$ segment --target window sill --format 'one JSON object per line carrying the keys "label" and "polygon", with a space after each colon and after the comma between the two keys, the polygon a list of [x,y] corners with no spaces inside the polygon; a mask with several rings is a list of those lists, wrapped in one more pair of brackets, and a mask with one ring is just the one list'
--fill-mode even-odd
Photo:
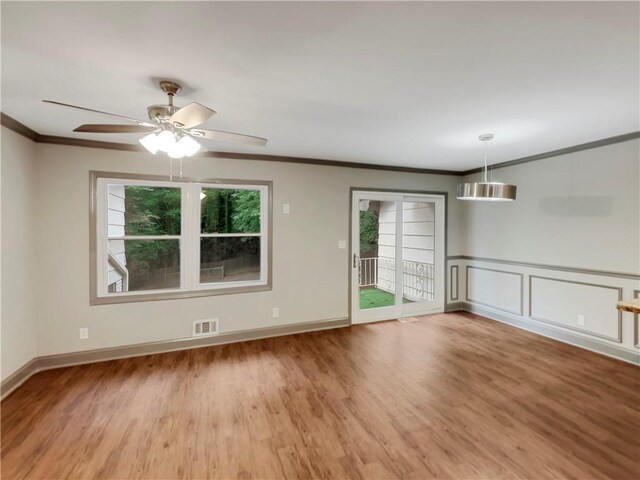
{"label": "window sill", "polygon": [[188,291],[174,291],[163,293],[156,292],[147,294],[141,293],[142,294],[119,295],[99,297],[92,297],[90,300],[90,306],[100,305],[130,303],[169,300],[184,299],[211,296],[226,295],[267,291],[273,290],[271,284],[264,284],[262,285],[254,285],[224,288],[196,290]]}

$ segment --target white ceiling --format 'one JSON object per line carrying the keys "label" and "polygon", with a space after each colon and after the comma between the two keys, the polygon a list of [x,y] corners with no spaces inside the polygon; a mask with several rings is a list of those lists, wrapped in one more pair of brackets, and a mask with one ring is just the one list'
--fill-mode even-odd
{"label": "white ceiling", "polygon": [[268,137],[267,147],[249,147],[209,142],[209,150],[274,154],[425,168],[463,170],[480,166],[481,148],[476,136],[487,131],[497,134],[490,151],[490,161],[499,162],[639,130],[639,82],[639,3],[579,2],[299,3],[1,2],[2,111],[42,134],[135,143],[137,135],[100,135],[72,133],[72,129],[83,123],[116,123],[105,117],[41,103],[40,99],[50,99],[145,119],[147,105],[166,101],[154,78],[178,79],[186,87],[176,104],[198,101],[219,111],[206,127]]}

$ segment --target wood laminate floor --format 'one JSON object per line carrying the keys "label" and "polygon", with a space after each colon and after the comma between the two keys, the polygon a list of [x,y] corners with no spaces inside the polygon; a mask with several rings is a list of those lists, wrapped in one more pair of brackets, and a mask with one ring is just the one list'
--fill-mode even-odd
{"label": "wood laminate floor", "polygon": [[149,479],[196,478],[330,478],[483,479],[508,478],[639,479],[640,475],[640,368],[466,313],[431,315],[413,323],[389,322],[114,361],[38,373],[2,403],[2,478]]}

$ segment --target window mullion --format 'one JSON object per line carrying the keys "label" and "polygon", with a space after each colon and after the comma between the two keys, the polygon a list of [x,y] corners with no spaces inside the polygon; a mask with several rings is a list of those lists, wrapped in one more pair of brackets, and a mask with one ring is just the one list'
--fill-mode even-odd
{"label": "window mullion", "polygon": [[193,220],[192,219],[193,215],[191,202],[192,194],[191,190],[193,185],[186,183],[183,187],[183,199],[182,214],[183,218],[182,233],[183,264],[182,268],[183,282],[183,289],[188,291],[193,289],[192,280],[192,250],[191,233]]}

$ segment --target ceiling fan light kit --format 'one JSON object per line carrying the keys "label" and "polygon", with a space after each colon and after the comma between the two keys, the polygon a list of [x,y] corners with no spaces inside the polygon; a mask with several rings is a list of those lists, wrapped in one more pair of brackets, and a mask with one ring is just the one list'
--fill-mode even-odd
{"label": "ceiling fan light kit", "polygon": [[144,121],[124,116],[55,101],[43,100],[43,102],[92,112],[111,116],[134,123],[136,125],[104,124],[88,124],[82,125],[73,131],[83,133],[148,133],[142,138],[138,142],[153,155],[162,152],[175,159],[192,156],[202,149],[202,145],[193,138],[216,140],[262,146],[268,143],[266,139],[259,137],[215,130],[193,129],[216,115],[215,111],[201,104],[194,102],[182,107],[174,106],[172,98],[180,92],[181,86],[175,82],[167,81],[160,81],[160,88],[168,95],[168,103],[151,105],[147,110],[150,121]]}
{"label": "ceiling fan light kit", "polygon": [[139,138],[139,143],[144,147],[151,153],[155,155],[159,149],[159,143],[158,134],[152,133],[140,139]]}
{"label": "ceiling fan light kit", "polygon": [[491,182],[488,177],[487,156],[487,143],[495,138],[493,134],[484,134],[479,136],[479,140],[484,143],[484,157],[483,182],[466,183],[458,184],[457,189],[457,199],[471,201],[514,201],[516,198],[517,186],[499,182]]}

